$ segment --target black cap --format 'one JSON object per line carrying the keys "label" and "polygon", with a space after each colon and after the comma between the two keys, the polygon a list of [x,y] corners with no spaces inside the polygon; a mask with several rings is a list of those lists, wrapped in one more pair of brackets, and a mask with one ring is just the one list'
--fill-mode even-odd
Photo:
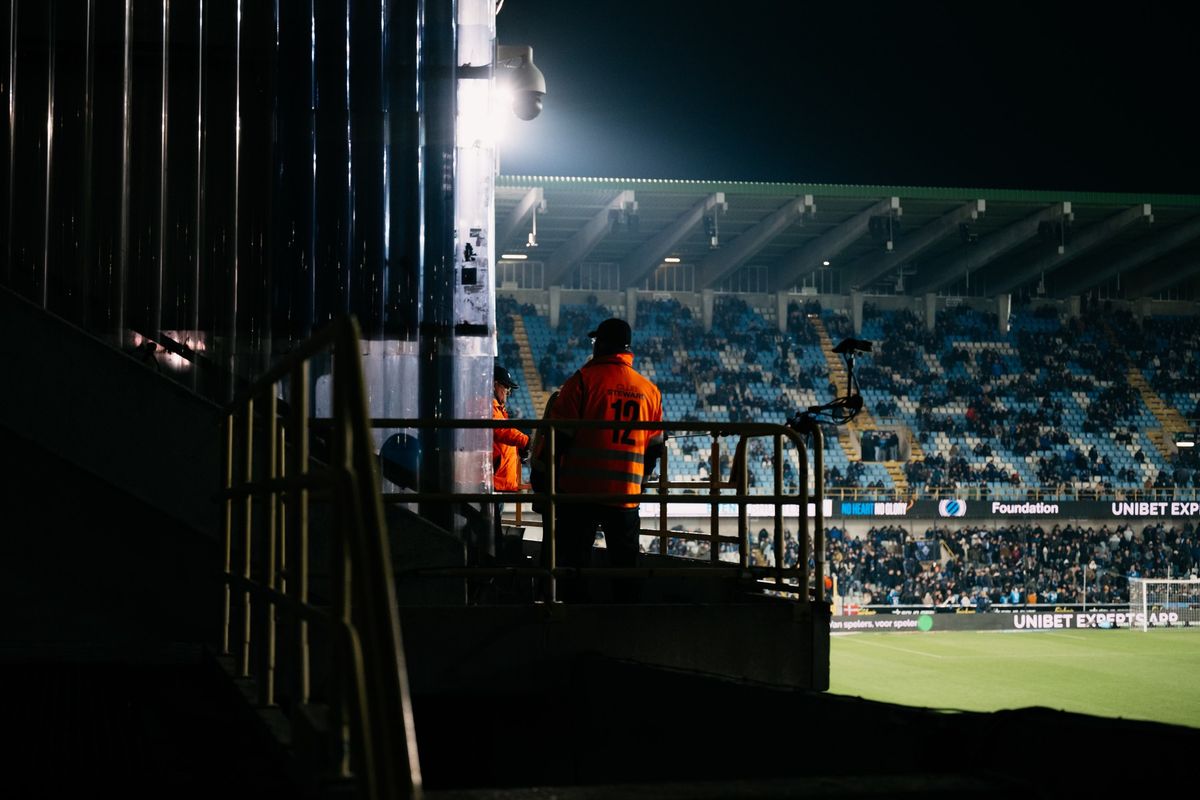
{"label": "black cap", "polygon": [[617,350],[623,350],[627,351],[630,349],[632,332],[629,324],[623,320],[616,318],[611,318],[602,322],[595,330],[590,332],[588,336],[596,341]]}
{"label": "black cap", "polygon": [[494,366],[494,381],[500,383],[501,385],[511,389],[517,389],[518,385],[508,370],[498,364]]}

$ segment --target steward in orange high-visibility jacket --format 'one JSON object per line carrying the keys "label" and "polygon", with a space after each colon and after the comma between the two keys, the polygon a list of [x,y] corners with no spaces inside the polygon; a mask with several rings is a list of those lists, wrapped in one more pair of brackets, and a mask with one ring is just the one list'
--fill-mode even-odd
{"label": "steward in orange high-visibility jacket", "polygon": [[[493,431],[493,485],[495,491],[515,492],[520,489],[521,463],[526,456],[530,437],[515,428],[498,428]],[[518,386],[507,369],[497,364],[494,369],[493,419],[508,419],[507,402],[510,393]]]}
{"label": "steward in orange high-visibility jacket", "polygon": [[[528,460],[530,439],[526,434],[514,428],[498,428],[493,430],[493,487],[495,492],[516,492],[521,488],[521,462]],[[507,402],[511,392],[519,386],[506,368],[497,364],[494,370],[493,419],[508,419]],[[502,518],[505,505],[501,502],[495,502],[493,509],[493,522],[492,539],[478,556],[484,562],[493,557],[502,559],[507,558]],[[517,537],[513,540],[519,548],[521,538]]]}
{"label": "steward in orange high-visibility jacket", "polygon": [[[563,493],[607,494],[612,498],[597,502],[557,504],[558,562],[563,566],[589,566],[596,527],[603,529],[610,566],[636,566],[640,522],[637,511],[644,478],[651,473],[664,445],[663,431],[615,427],[607,429],[558,429],[562,457],[557,469],[557,490]],[[662,422],[662,403],[660,389],[634,369],[630,326],[624,320],[608,319],[589,334],[594,340],[593,357],[563,384],[549,414],[551,420],[601,420],[613,422]],[[587,599],[586,593],[579,591],[574,599]],[[564,581],[564,599],[570,599],[567,585]]]}
{"label": "steward in orange high-visibility jacket", "polygon": [[[617,428],[610,429],[561,430],[560,435],[572,437],[559,471],[559,491],[574,493],[601,493],[613,495],[606,505],[634,508],[639,505],[643,479],[655,464],[646,464],[647,449],[652,440],[662,441],[662,431]],[[650,422],[662,420],[662,404],[660,391],[653,383],[633,369],[631,351],[594,357],[564,383],[552,411],[552,419],[563,420],[569,419]]]}

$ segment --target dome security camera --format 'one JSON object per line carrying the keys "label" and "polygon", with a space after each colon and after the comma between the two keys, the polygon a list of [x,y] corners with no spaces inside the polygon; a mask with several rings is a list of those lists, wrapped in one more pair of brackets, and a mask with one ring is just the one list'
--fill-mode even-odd
{"label": "dome security camera", "polygon": [[526,91],[514,94],[513,103],[513,113],[521,120],[528,121],[537,117],[542,112],[544,93],[533,91]]}
{"label": "dome security camera", "polygon": [[531,46],[520,46],[498,45],[496,62],[498,83],[512,93],[513,99],[512,107],[514,115],[523,120],[528,121],[534,119],[541,113],[546,92],[546,84],[542,72],[534,65]]}

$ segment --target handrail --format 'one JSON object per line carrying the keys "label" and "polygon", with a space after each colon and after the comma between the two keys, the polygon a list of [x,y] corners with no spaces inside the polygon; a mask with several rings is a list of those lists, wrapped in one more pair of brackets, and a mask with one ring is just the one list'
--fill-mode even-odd
{"label": "handrail", "polygon": [[[553,465],[557,435],[560,430],[655,430],[712,433],[713,437],[713,464],[719,464],[721,435],[741,435],[730,469],[732,480],[720,481],[717,468],[711,471],[708,496],[675,492],[682,487],[694,488],[697,484],[671,481],[666,450],[659,460],[660,481],[645,483],[641,503],[660,504],[658,535],[661,555],[667,555],[667,539],[680,537],[678,532],[667,530],[666,506],[671,502],[708,503],[711,508],[711,528],[706,538],[710,543],[710,560],[715,568],[720,563],[720,542],[732,539],[719,533],[718,506],[726,503],[738,506],[738,569],[721,568],[711,574],[698,572],[695,568],[621,568],[621,576],[648,578],[668,574],[697,577],[735,577],[770,574],[774,579],[773,590],[797,593],[802,604],[810,603],[809,593],[795,588],[808,586],[808,449],[803,435],[783,425],[756,422],[720,423],[697,421],[632,422],[589,420],[521,420],[521,426],[545,432],[550,489],[545,492],[468,493],[419,491],[383,493],[382,500],[388,503],[428,503],[545,502],[548,510],[543,519],[543,546],[549,550],[548,568],[525,568],[529,573],[548,577],[551,601],[555,598],[555,581],[560,576],[595,574],[618,576],[612,568],[562,568],[557,565],[556,505],[613,500],[611,494],[566,493],[554,490]],[[772,436],[780,455],[784,437],[796,446],[799,457],[798,492],[792,495],[783,491],[782,466],[777,469],[775,492],[760,494],[748,493],[747,441],[754,436]],[[774,567],[759,567],[750,562],[747,506],[764,503],[774,506],[774,543],[777,556]],[[513,426],[512,420],[425,420],[409,418],[376,418],[369,421],[373,427],[391,429],[495,429]],[[814,574],[818,602],[825,602],[824,580],[826,572],[822,480],[815,481]],[[795,569],[784,567],[783,506],[798,503],[798,535],[800,551]],[[477,575],[515,574],[512,568],[466,567],[435,571],[439,575]],[[814,436],[814,464],[821,467],[823,443],[819,430]],[[325,426],[325,420],[313,419],[313,426]]]}
{"label": "handrail", "polygon": [[[328,760],[339,777],[360,779],[366,797],[415,797],[421,794],[421,780],[393,578],[362,371],[359,327],[351,316],[332,322],[246,388],[225,408],[224,543],[224,615],[222,653],[233,658],[239,676],[256,680],[259,705],[277,708],[282,694],[293,717],[320,700],[330,711]],[[321,423],[329,438],[330,463],[315,470],[309,462],[310,359],[330,351],[333,355],[333,418]],[[329,562],[332,592],[327,605],[317,604],[310,595],[311,557],[308,503],[314,491],[328,497],[334,511]],[[314,698],[309,624],[327,628],[332,690]],[[285,390],[289,400],[286,415],[280,415],[280,396]],[[280,625],[287,648],[279,652]]]}

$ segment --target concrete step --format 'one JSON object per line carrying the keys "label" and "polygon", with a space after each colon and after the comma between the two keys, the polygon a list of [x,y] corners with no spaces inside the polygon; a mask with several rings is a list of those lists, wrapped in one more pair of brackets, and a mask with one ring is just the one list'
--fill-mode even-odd
{"label": "concrete step", "polygon": [[908,488],[907,478],[903,466],[903,462],[893,461],[885,462],[885,466],[894,484],[897,491],[902,493],[907,492]]}
{"label": "concrete step", "polygon": [[1148,430],[1147,436],[1159,454],[1165,458],[1172,454],[1174,447],[1173,442],[1175,434],[1190,430],[1186,420],[1178,410],[1163,401],[1146,380],[1140,370],[1135,367],[1130,367],[1127,372],[1127,380],[1139,393],[1143,401],[1159,424],[1159,428]]}
{"label": "concrete step", "polygon": [[543,385],[540,374],[534,361],[523,319],[519,314],[512,317],[514,324],[514,339],[520,347],[521,355],[521,369],[534,406],[533,412],[539,417],[545,404],[545,399],[548,394]]}
{"label": "concrete step", "polygon": [[302,788],[289,773],[288,756],[270,740],[252,708],[212,661],[143,660],[141,652],[132,657],[82,650],[75,657],[63,650],[50,662],[43,656],[27,662],[6,661],[0,668],[10,692],[5,699],[5,721],[16,735],[6,742],[6,758],[13,767],[6,776],[7,797],[75,797],[82,782],[90,795],[129,797],[300,797]]}

